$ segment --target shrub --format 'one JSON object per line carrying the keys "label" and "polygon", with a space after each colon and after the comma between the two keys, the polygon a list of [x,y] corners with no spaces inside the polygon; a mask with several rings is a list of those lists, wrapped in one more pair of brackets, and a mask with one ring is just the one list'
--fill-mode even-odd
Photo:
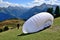
{"label": "shrub", "polygon": [[5,31],[9,30],[8,26],[5,26],[3,30]]}
{"label": "shrub", "polygon": [[0,29],[0,33],[1,32],[4,30]]}

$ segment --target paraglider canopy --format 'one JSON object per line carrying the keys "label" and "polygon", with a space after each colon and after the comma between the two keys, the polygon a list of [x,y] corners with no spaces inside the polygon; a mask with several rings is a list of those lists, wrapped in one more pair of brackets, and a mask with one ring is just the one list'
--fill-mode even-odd
{"label": "paraglider canopy", "polygon": [[53,20],[54,18],[51,14],[46,12],[41,12],[43,13],[39,13],[35,15],[30,18],[24,23],[22,31],[24,31],[22,32],[26,34],[27,33],[32,33],[37,32],[45,28],[46,27],[47,27],[53,24]]}

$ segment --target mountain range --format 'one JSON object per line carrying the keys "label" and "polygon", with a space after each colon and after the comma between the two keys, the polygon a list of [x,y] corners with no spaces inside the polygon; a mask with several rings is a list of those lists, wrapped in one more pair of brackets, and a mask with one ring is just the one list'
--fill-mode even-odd
{"label": "mountain range", "polygon": [[[0,7],[0,21],[9,19],[14,18],[22,19],[26,20],[30,18],[32,16],[38,13],[42,12],[46,12],[48,8],[51,8],[52,6],[53,10],[55,10],[55,9],[57,5],[52,5],[43,3],[43,4],[39,6],[35,6],[31,8],[22,7],[14,6],[16,7],[11,6],[7,7]],[[54,12],[54,11],[53,11],[53,12]]]}
{"label": "mountain range", "polygon": [[15,6],[16,7],[10,6],[8,7],[0,7],[0,21],[9,19],[13,18],[17,18],[20,19],[20,17],[18,17],[28,10],[30,9],[28,8],[21,7]]}
{"label": "mountain range", "polygon": [[55,9],[57,6],[58,5],[54,5],[46,4],[45,3],[39,6],[36,6],[30,9],[26,12],[21,15],[20,17],[25,20],[29,19],[30,17],[38,13],[42,12],[46,12],[48,8],[53,8],[53,14],[55,10]]}

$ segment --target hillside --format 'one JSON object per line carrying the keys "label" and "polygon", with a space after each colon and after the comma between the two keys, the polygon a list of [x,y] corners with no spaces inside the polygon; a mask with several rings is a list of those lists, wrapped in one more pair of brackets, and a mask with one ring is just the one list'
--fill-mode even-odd
{"label": "hillside", "polygon": [[2,28],[6,25],[9,27],[16,27],[17,24],[20,23],[18,24],[23,25],[24,21],[25,20],[19,19],[21,20],[15,19],[9,19],[11,20],[7,20],[0,22],[0,28]]}
{"label": "hillside", "polygon": [[54,20],[54,24],[49,28],[40,32],[32,34],[24,35],[19,36],[17,35],[22,33],[22,28],[21,26],[19,30],[15,28],[16,29],[9,30],[5,32],[0,33],[0,40],[60,40],[60,17],[59,17]]}

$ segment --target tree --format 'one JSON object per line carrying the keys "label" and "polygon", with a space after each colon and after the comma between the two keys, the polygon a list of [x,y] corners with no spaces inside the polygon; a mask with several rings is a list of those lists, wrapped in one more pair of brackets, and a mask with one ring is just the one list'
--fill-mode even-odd
{"label": "tree", "polygon": [[60,15],[59,10],[59,6],[57,6],[55,12],[56,16],[54,17],[59,17]]}
{"label": "tree", "polygon": [[53,12],[53,8],[48,8],[47,11],[48,12],[54,16],[55,15],[51,12]]}

